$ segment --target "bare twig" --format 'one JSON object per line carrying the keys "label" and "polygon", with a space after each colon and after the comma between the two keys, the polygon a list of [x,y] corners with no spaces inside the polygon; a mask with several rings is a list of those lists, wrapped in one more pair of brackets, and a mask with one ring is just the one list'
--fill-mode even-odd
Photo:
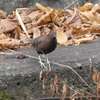
{"label": "bare twig", "polygon": [[[95,95],[88,92],[84,90],[77,88],[75,89],[71,87],[71,86],[66,83],[68,87],[69,88],[73,91],[74,91],[75,93],[76,89],[80,91],[78,92],[84,92],[90,95],[95,96]],[[79,94],[85,96],[81,93],[79,93]]]}
{"label": "bare twig", "polygon": [[74,1],[69,5],[63,9],[55,16],[54,21],[55,21],[59,14],[64,11],[69,7],[76,2],[78,1],[76,0]]}
{"label": "bare twig", "polygon": [[[54,65],[61,66],[67,68],[71,70],[81,79],[83,83],[87,85],[93,92],[95,92],[94,89],[91,88],[85,81],[74,69],[69,66],[55,62],[51,61],[51,63],[56,64]],[[39,60],[38,57],[36,57],[26,54],[24,54],[20,52],[13,52],[15,53],[10,53],[11,55],[16,53],[17,54],[22,54],[26,56],[34,59]],[[0,54],[5,54],[9,55],[9,53],[6,53],[0,52]],[[44,60],[42,59],[42,61],[46,61]]]}
{"label": "bare twig", "polygon": [[95,92],[83,79],[74,69],[69,66],[55,62],[51,62],[54,64],[60,66],[65,67],[73,71],[84,83],[94,92]]}
{"label": "bare twig", "polygon": [[24,24],[18,11],[20,8],[17,8],[16,11],[16,15],[22,28],[26,34],[29,39],[30,37],[26,28]]}

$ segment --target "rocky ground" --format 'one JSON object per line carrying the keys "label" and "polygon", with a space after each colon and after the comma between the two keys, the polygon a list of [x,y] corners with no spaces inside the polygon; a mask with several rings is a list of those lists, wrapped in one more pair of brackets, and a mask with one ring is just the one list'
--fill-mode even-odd
{"label": "rocky ground", "polygon": [[[11,51],[7,50],[3,52],[0,52],[0,89],[1,93],[5,91],[8,94],[12,96],[13,96],[11,100],[33,100],[34,98],[47,97],[51,97],[50,86],[50,84],[56,75],[59,75],[59,80],[58,85],[61,90],[63,86],[63,81],[67,80],[67,82],[73,89],[78,90],[86,91],[90,93],[95,94],[94,91],[95,89],[96,91],[96,86],[92,79],[93,72],[90,71],[90,66],[89,68],[90,63],[89,59],[91,58],[92,64],[100,73],[100,40],[99,38],[87,44],[82,44],[78,46],[66,46],[68,47],[62,46],[58,46],[55,51],[50,54],[49,53],[49,58],[51,62],[52,60],[51,65],[52,71],[47,74],[44,70],[43,74],[46,78],[46,89],[44,92],[42,88],[42,83],[40,79],[39,80],[40,66],[38,62],[37,55],[37,53],[32,49],[34,48],[29,48],[29,47],[17,50],[15,50]],[[65,65],[69,66],[79,73],[79,74],[92,88],[93,89],[92,91],[76,74],[73,71],[63,66],[64,65]],[[57,96],[62,96],[62,95],[61,91],[60,94]],[[42,57],[43,59],[45,58],[43,57]]]}

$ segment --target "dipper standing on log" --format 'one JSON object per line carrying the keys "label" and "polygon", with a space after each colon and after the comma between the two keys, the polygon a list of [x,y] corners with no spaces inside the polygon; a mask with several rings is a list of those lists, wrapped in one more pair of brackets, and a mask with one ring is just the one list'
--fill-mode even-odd
{"label": "dipper standing on log", "polygon": [[55,50],[55,49],[57,45],[56,32],[52,31],[49,33],[50,34],[40,36],[34,39],[28,38],[27,41],[28,39],[38,54],[39,62],[41,66],[42,67],[47,68],[43,62],[42,61],[40,56],[41,54],[45,54],[46,60],[46,62],[49,66],[50,69],[50,61],[48,60],[48,56],[46,54],[50,53]]}

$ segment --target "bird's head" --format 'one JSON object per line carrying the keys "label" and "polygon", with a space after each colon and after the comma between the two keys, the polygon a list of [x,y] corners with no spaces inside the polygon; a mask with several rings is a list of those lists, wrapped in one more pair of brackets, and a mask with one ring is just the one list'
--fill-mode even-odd
{"label": "bird's head", "polygon": [[50,33],[48,35],[53,38],[56,37],[56,32],[54,31],[50,31]]}

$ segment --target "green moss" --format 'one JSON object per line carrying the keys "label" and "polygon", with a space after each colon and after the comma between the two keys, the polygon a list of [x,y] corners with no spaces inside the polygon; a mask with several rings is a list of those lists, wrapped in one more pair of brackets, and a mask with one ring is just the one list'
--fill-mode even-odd
{"label": "green moss", "polygon": [[16,97],[12,95],[13,96],[8,95],[5,91],[1,91],[3,92],[0,92],[0,100],[16,100]]}
{"label": "green moss", "polygon": [[89,2],[91,0],[85,0],[85,2]]}
{"label": "green moss", "polygon": [[85,91],[90,92],[91,91],[90,88],[86,88]]}
{"label": "green moss", "polygon": [[25,98],[27,97],[27,93],[24,92],[23,95],[24,99]]}

